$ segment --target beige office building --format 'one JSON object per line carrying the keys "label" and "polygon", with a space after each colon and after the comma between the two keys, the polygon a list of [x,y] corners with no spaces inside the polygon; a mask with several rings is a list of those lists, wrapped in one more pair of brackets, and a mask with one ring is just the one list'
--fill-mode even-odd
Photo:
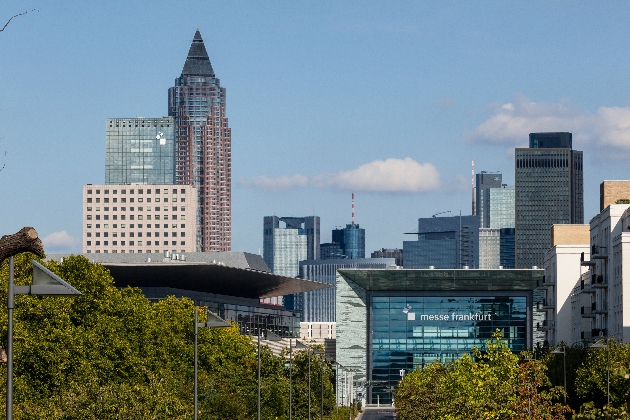
{"label": "beige office building", "polygon": [[178,252],[194,252],[196,245],[196,229],[197,189],[188,185],[93,185],[89,184],[83,187],[83,253],[161,253],[165,251]]}

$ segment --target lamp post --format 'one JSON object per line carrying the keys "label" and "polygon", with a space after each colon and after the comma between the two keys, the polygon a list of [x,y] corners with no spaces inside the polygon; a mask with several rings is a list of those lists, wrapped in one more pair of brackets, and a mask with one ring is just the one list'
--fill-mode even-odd
{"label": "lamp post", "polygon": [[604,344],[604,340],[599,340],[591,345],[590,344],[590,348],[606,348],[607,350],[607,360],[606,364],[607,372],[607,405],[611,404],[610,403],[610,379],[609,356],[609,351],[610,353],[609,344],[609,340],[607,337]]}
{"label": "lamp post", "polygon": [[[257,419],[260,420],[261,418],[261,360],[260,356],[261,336],[261,332],[259,328],[258,335],[258,365],[257,380],[258,384],[257,389],[258,387],[257,394]],[[270,331],[266,331],[266,335],[265,339],[269,341],[280,341],[283,339]]]}
{"label": "lamp post", "polygon": [[48,296],[79,296],[83,294],[79,291],[36,261],[32,260],[33,268],[33,284],[30,286],[14,286],[14,259],[11,255],[9,266],[8,303],[8,332],[7,355],[7,373],[6,420],[12,420],[13,386],[13,321],[14,297],[16,294]]}
{"label": "lamp post", "polygon": [[219,317],[207,310],[207,322],[198,322],[198,314],[197,307],[195,307],[194,328],[194,420],[198,420],[198,328],[213,328],[230,327],[231,325]]}
{"label": "lamp post", "polygon": [[[289,420],[292,420],[292,383],[293,385],[292,378],[292,350],[293,348],[292,343],[292,339],[290,339],[290,388],[289,409]],[[296,344],[295,348],[306,348],[308,347],[296,340]]]}
{"label": "lamp post", "polygon": [[556,348],[550,353],[555,354],[562,354],[563,356],[563,365],[564,387],[564,403],[566,406],[567,400],[567,392],[566,373],[566,345],[563,343],[562,351]]}

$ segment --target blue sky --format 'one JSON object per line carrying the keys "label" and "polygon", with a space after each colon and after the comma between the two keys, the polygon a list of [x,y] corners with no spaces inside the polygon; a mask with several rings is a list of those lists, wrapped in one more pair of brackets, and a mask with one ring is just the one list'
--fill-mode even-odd
{"label": "blue sky", "polygon": [[0,22],[26,10],[36,10],[13,20],[0,35],[0,165],[0,234],[11,233],[32,224],[47,241],[47,251],[80,251],[82,184],[104,182],[105,119],[115,117],[159,117],[167,114],[167,91],[180,73],[196,27],[200,29],[216,73],[227,90],[227,114],[232,131],[233,203],[233,251],[257,252],[262,246],[262,222],[265,215],[293,216],[320,215],[323,242],[330,240],[330,229],[350,222],[350,195],[355,192],[356,222],[366,229],[366,251],[401,246],[419,218],[445,211],[470,214],[470,163],[474,157],[476,170],[501,171],[507,183],[514,184],[513,148],[526,145],[530,131],[573,131],[574,148],[585,152],[585,213],[588,220],[598,212],[599,184],[603,179],[630,179],[630,2],[493,2],[277,2],[153,1],[63,2],[18,0],[0,5]]}

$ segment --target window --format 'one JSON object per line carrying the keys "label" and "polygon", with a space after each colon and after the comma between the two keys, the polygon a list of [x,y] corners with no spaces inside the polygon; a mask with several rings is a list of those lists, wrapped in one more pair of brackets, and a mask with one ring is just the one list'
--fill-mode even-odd
{"label": "window", "polygon": [[151,199],[149,196],[147,199],[147,203],[151,203]]}
{"label": "window", "polygon": [[142,224],[138,224],[138,228],[142,229],[141,228],[144,226]]}
{"label": "window", "polygon": [[[164,220],[168,220],[168,215],[164,215]],[[98,215],[97,218],[98,220]]]}
{"label": "window", "polygon": [[131,189],[130,192],[130,194],[134,194],[134,189]]}
{"label": "window", "polygon": [[117,203],[117,198],[113,198],[113,203]]}
{"label": "window", "polygon": [[109,215],[104,215],[104,220],[109,220]]}
{"label": "window", "polygon": [[143,194],[143,190],[141,189],[139,189],[138,192],[138,194]]}
{"label": "window", "polygon": [[180,226],[182,229],[185,228],[185,224],[181,224]]}
{"label": "window", "polygon": [[[155,200],[156,204],[158,202],[160,202],[160,198],[158,197],[156,197]],[[160,209],[156,207],[156,210]],[[90,202],[92,201],[87,201]]]}
{"label": "window", "polygon": [[121,194],[126,194],[126,190],[121,190]]}
{"label": "window", "polygon": [[87,203],[92,203],[92,198],[90,197],[91,198],[87,198]]}
{"label": "window", "polygon": [[100,194],[100,190],[96,190],[96,194]]}
{"label": "window", "polygon": [[100,232],[96,232],[96,237],[100,237]]}
{"label": "window", "polygon": [[180,232],[180,237],[185,237],[185,232]]}
{"label": "window", "polygon": [[100,211],[100,207],[96,207],[96,211]]}
{"label": "window", "polygon": [[172,200],[173,202],[177,202],[177,198],[175,197],[173,197]]}
{"label": "window", "polygon": [[142,232],[137,232],[137,236],[140,237],[142,237]]}
{"label": "window", "polygon": [[100,203],[100,198],[97,197],[96,199],[96,203]]}
{"label": "window", "polygon": [[121,241],[121,246],[125,246],[125,241]]}
{"label": "window", "polygon": [[117,215],[113,215],[113,220],[117,220]]}
{"label": "window", "polygon": [[183,202],[185,202],[185,198],[182,197],[180,201]]}
{"label": "window", "polygon": [[108,224],[104,224],[104,228],[107,228],[105,229],[109,228],[109,225]]}
{"label": "window", "polygon": [[177,211],[177,206],[173,206],[172,209],[172,211]]}
{"label": "window", "polygon": [[130,232],[129,237],[134,237],[134,232]]}
{"label": "window", "polygon": [[138,241],[138,246],[142,246],[142,241]]}
{"label": "window", "polygon": [[107,197],[105,198],[104,199],[104,203],[109,203],[109,198]]}
{"label": "window", "polygon": [[100,220],[100,215],[96,215],[96,220]]}
{"label": "window", "polygon": [[175,246],[176,246],[176,242],[178,241],[172,241],[172,245]]}
{"label": "window", "polygon": [[163,226],[165,229],[169,227],[167,226],[169,225],[165,224]]}
{"label": "window", "polygon": [[92,190],[90,189],[88,190],[87,191],[88,194],[92,194]]}
{"label": "window", "polygon": [[92,220],[92,215],[87,215],[87,220]]}
{"label": "window", "polygon": [[117,190],[113,190],[113,194],[117,194]]}
{"label": "window", "polygon": [[181,246],[185,246],[185,241],[181,241],[180,244]]}
{"label": "window", "polygon": [[113,246],[117,246],[117,241],[113,241]]}
{"label": "window", "polygon": [[146,237],[151,237],[151,232],[147,232],[146,235]]}
{"label": "window", "polygon": [[173,194],[177,194],[177,189],[173,189]]}
{"label": "window", "polygon": [[121,198],[121,203],[126,203],[126,198],[122,197],[124,198]]}
{"label": "window", "polygon": [[87,246],[91,246],[91,241],[87,241]]}
{"label": "window", "polygon": [[134,198],[132,196],[130,199],[130,203],[133,203],[134,202]]}
{"label": "window", "polygon": [[113,237],[117,237],[117,232],[113,232]]}
{"label": "window", "polygon": [[160,220],[160,215],[155,215],[155,220]]}
{"label": "window", "polygon": [[172,220],[177,220],[177,215],[172,215]]}
{"label": "window", "polygon": [[100,224],[96,224],[96,228],[99,229],[100,228]]}
{"label": "window", "polygon": [[185,211],[185,207],[183,205],[180,209],[180,211],[184,212]]}
{"label": "window", "polygon": [[125,220],[126,216],[127,215],[122,214],[124,215],[121,215],[121,220]]}
{"label": "window", "polygon": [[185,191],[185,189],[181,189],[181,194],[185,194],[186,189]]}
{"label": "window", "polygon": [[134,246],[134,241],[129,241],[129,245],[132,246]]}
{"label": "window", "polygon": [[91,237],[92,236],[91,232],[87,232],[87,237]]}
{"label": "window", "polygon": [[175,229],[177,228],[177,224],[172,224],[172,228]]}
{"label": "window", "polygon": [[180,220],[185,220],[185,215],[181,215],[180,218]]}
{"label": "window", "polygon": [[[113,224],[113,228],[117,228],[117,224]],[[123,226],[124,228],[124,225]]]}
{"label": "window", "polygon": [[138,202],[143,202],[143,198],[138,198]]}
{"label": "window", "polygon": [[151,220],[151,215],[147,215],[147,219],[145,220]]}
{"label": "window", "polygon": [[138,215],[138,220],[143,220],[143,215]]}
{"label": "window", "polygon": [[87,228],[92,228],[92,224],[87,224]]}
{"label": "window", "polygon": [[[146,245],[149,246],[151,245],[151,241],[147,241]],[[151,251],[146,251],[149,252]]]}
{"label": "window", "polygon": [[104,241],[104,246],[108,246],[108,241]]}
{"label": "window", "polygon": [[154,236],[157,237],[159,237],[159,232],[154,232]]}
{"label": "window", "polygon": [[129,220],[134,220],[134,215],[130,215],[130,216]]}
{"label": "window", "polygon": [[147,189],[147,194],[151,194],[151,189]]}
{"label": "window", "polygon": [[99,246],[100,245],[100,241],[96,241],[96,246]]}
{"label": "window", "polygon": [[164,194],[168,194],[168,189],[164,189]]}
{"label": "window", "polygon": [[134,228],[134,224],[130,224],[130,228],[134,229],[132,228]]}
{"label": "window", "polygon": [[105,189],[107,190],[104,190],[104,194],[109,194],[109,190]]}

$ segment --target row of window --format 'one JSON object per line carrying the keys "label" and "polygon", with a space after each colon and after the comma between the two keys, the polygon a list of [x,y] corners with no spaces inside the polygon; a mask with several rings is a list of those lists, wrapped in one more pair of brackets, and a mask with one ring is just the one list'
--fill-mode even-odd
{"label": "row of window", "polygon": [[[157,250],[154,251],[155,254],[160,253],[163,251]],[[146,253],[152,253],[152,251],[150,250],[145,250],[144,252]],[[120,253],[126,253],[126,250],[122,249],[124,250],[120,250]],[[133,250],[129,250],[128,253],[135,253],[135,251]],[[112,253],[118,253],[118,250],[112,250]],[[100,250],[95,250],[95,253],[99,253],[102,251]],[[143,252],[142,250],[138,250],[137,253],[143,253]],[[184,253],[187,251],[185,250],[181,250],[180,253]],[[88,254],[93,252],[91,250],[87,250]],[[103,253],[108,253],[108,250],[104,250]],[[170,251],[174,253],[178,252],[175,250]],[[164,250],[165,252],[169,250]]]}
{"label": "row of window", "polygon": [[[94,228],[99,229],[101,228],[101,224],[96,224]],[[133,229],[135,228],[135,224],[130,224],[128,228]],[[137,224],[137,228],[141,229],[143,228],[143,224]],[[109,228],[109,224],[105,224],[104,223],[103,228],[107,229]],[[153,228],[159,228],[160,224],[153,224]],[[170,226],[174,229],[178,228],[177,227],[177,224],[173,224]],[[113,228],[116,229],[118,228],[118,224],[112,224]],[[168,224],[164,224],[162,228],[167,229],[169,225]],[[152,228],[152,224],[146,224],[148,229]],[[92,228],[92,224],[87,224],[87,228],[90,229]],[[121,224],[120,227],[122,228],[126,228],[126,224]],[[181,224],[180,226],[182,229],[185,228],[185,224]]]}
{"label": "row of window", "polygon": [[[95,246],[101,246],[101,241],[95,241]],[[118,246],[118,241],[112,241],[112,246]],[[143,241],[136,241],[138,246],[143,246]],[[153,241],[145,241],[147,246],[151,246]],[[160,246],[160,241],[154,241],[154,246]],[[163,241],[163,246],[168,246],[170,241]],[[176,246],[178,241],[171,241],[171,246]],[[133,241],[128,241],[130,246],[136,246]],[[92,246],[92,241],[87,241],[87,246]],[[103,241],[103,246],[109,246],[107,241]],[[120,241],[120,246],[125,246],[125,241]],[[185,241],[180,241],[180,246],[185,246]]]}
{"label": "row of window", "polygon": [[[104,194],[109,194],[111,190],[107,189],[103,189]],[[145,189],[138,189],[137,192],[139,194],[143,194]],[[160,194],[161,189],[155,188],[155,194]],[[177,188],[172,188],[172,194],[177,194]],[[146,194],[152,194],[152,189],[146,189]],[[165,188],[163,190],[163,194],[168,194],[169,189]],[[94,190],[88,189],[86,194],[92,194]],[[120,194],[126,194],[128,190],[122,189]],[[180,189],[181,194],[185,194],[187,189]],[[100,194],[101,190],[96,188],[96,194]],[[134,194],[135,189],[130,189],[130,194]],[[112,190],[113,194],[118,194],[118,190]]]}
{"label": "row of window", "polygon": [[[87,203],[93,203],[93,197],[87,197]],[[108,203],[110,202],[108,197],[103,198],[103,203]],[[125,197],[119,199],[122,204],[127,202]],[[114,197],[111,203],[118,203],[118,198]],[[160,198],[155,196],[154,202],[160,202]],[[129,198],[129,203],[134,203],[134,198],[133,197]],[[101,202],[99,196],[95,200],[96,204]],[[139,197],[137,201],[142,204],[143,198]],[[171,201],[173,202],[177,202],[177,198],[173,197]],[[181,197],[179,202],[185,202],[185,198]],[[165,203],[169,202],[168,198],[164,198],[163,202]],[[151,198],[149,197],[146,201],[147,203],[151,203]]]}
{"label": "row of window", "polygon": [[[109,232],[103,232],[103,237],[109,237]],[[145,237],[151,237],[151,232],[145,232]],[[168,237],[170,232],[163,232],[163,237]],[[177,232],[171,232],[171,237],[177,237]],[[117,237],[119,233],[115,232],[112,232],[112,237]],[[157,232],[154,232],[154,237],[159,237],[161,233]],[[121,232],[119,237],[125,237],[126,232]],[[129,232],[129,237],[134,237],[134,232]],[[142,237],[142,232],[137,232],[137,237]],[[185,232],[180,232],[180,237],[185,237]],[[97,237],[101,237],[100,232],[96,232],[95,235]],[[87,237],[91,237],[92,233],[87,231]]]}
{"label": "row of window", "polygon": [[[171,215],[171,220],[177,220],[178,216],[176,215]],[[126,220],[126,215],[122,214],[124,215],[120,215],[120,220]],[[109,220],[109,215],[103,215],[103,220]],[[118,220],[118,215],[112,215],[112,220]],[[137,220],[143,220],[143,215],[137,215]],[[154,220],[160,220],[160,215],[154,215]],[[166,215],[163,215],[163,220],[168,220],[170,216]],[[101,216],[97,214],[95,220],[101,220]],[[92,220],[92,215],[87,215],[87,220]],[[129,215],[129,220],[134,220],[134,215]],[[146,215],[146,220],[151,220],[151,215]],[[185,220],[185,215],[181,215],[179,220]]]}
{"label": "row of window", "polygon": [[[127,207],[122,207],[119,209],[123,212],[127,211]],[[102,209],[106,212],[107,212],[111,209],[109,207],[105,207]],[[184,212],[186,210],[184,206],[180,207],[180,211]],[[94,208],[88,206],[86,211],[92,211],[93,209]],[[177,206],[172,206],[172,211],[177,211]],[[147,206],[145,211],[151,211],[151,207]],[[154,211],[160,211],[160,207],[156,206]],[[143,207],[137,207],[138,212],[139,211],[143,211]],[[114,212],[118,211],[118,207],[113,207]],[[168,206],[164,206],[164,211],[168,211]],[[101,207],[95,207],[96,211],[100,211]],[[135,211],[135,207],[130,207],[130,211]]]}

